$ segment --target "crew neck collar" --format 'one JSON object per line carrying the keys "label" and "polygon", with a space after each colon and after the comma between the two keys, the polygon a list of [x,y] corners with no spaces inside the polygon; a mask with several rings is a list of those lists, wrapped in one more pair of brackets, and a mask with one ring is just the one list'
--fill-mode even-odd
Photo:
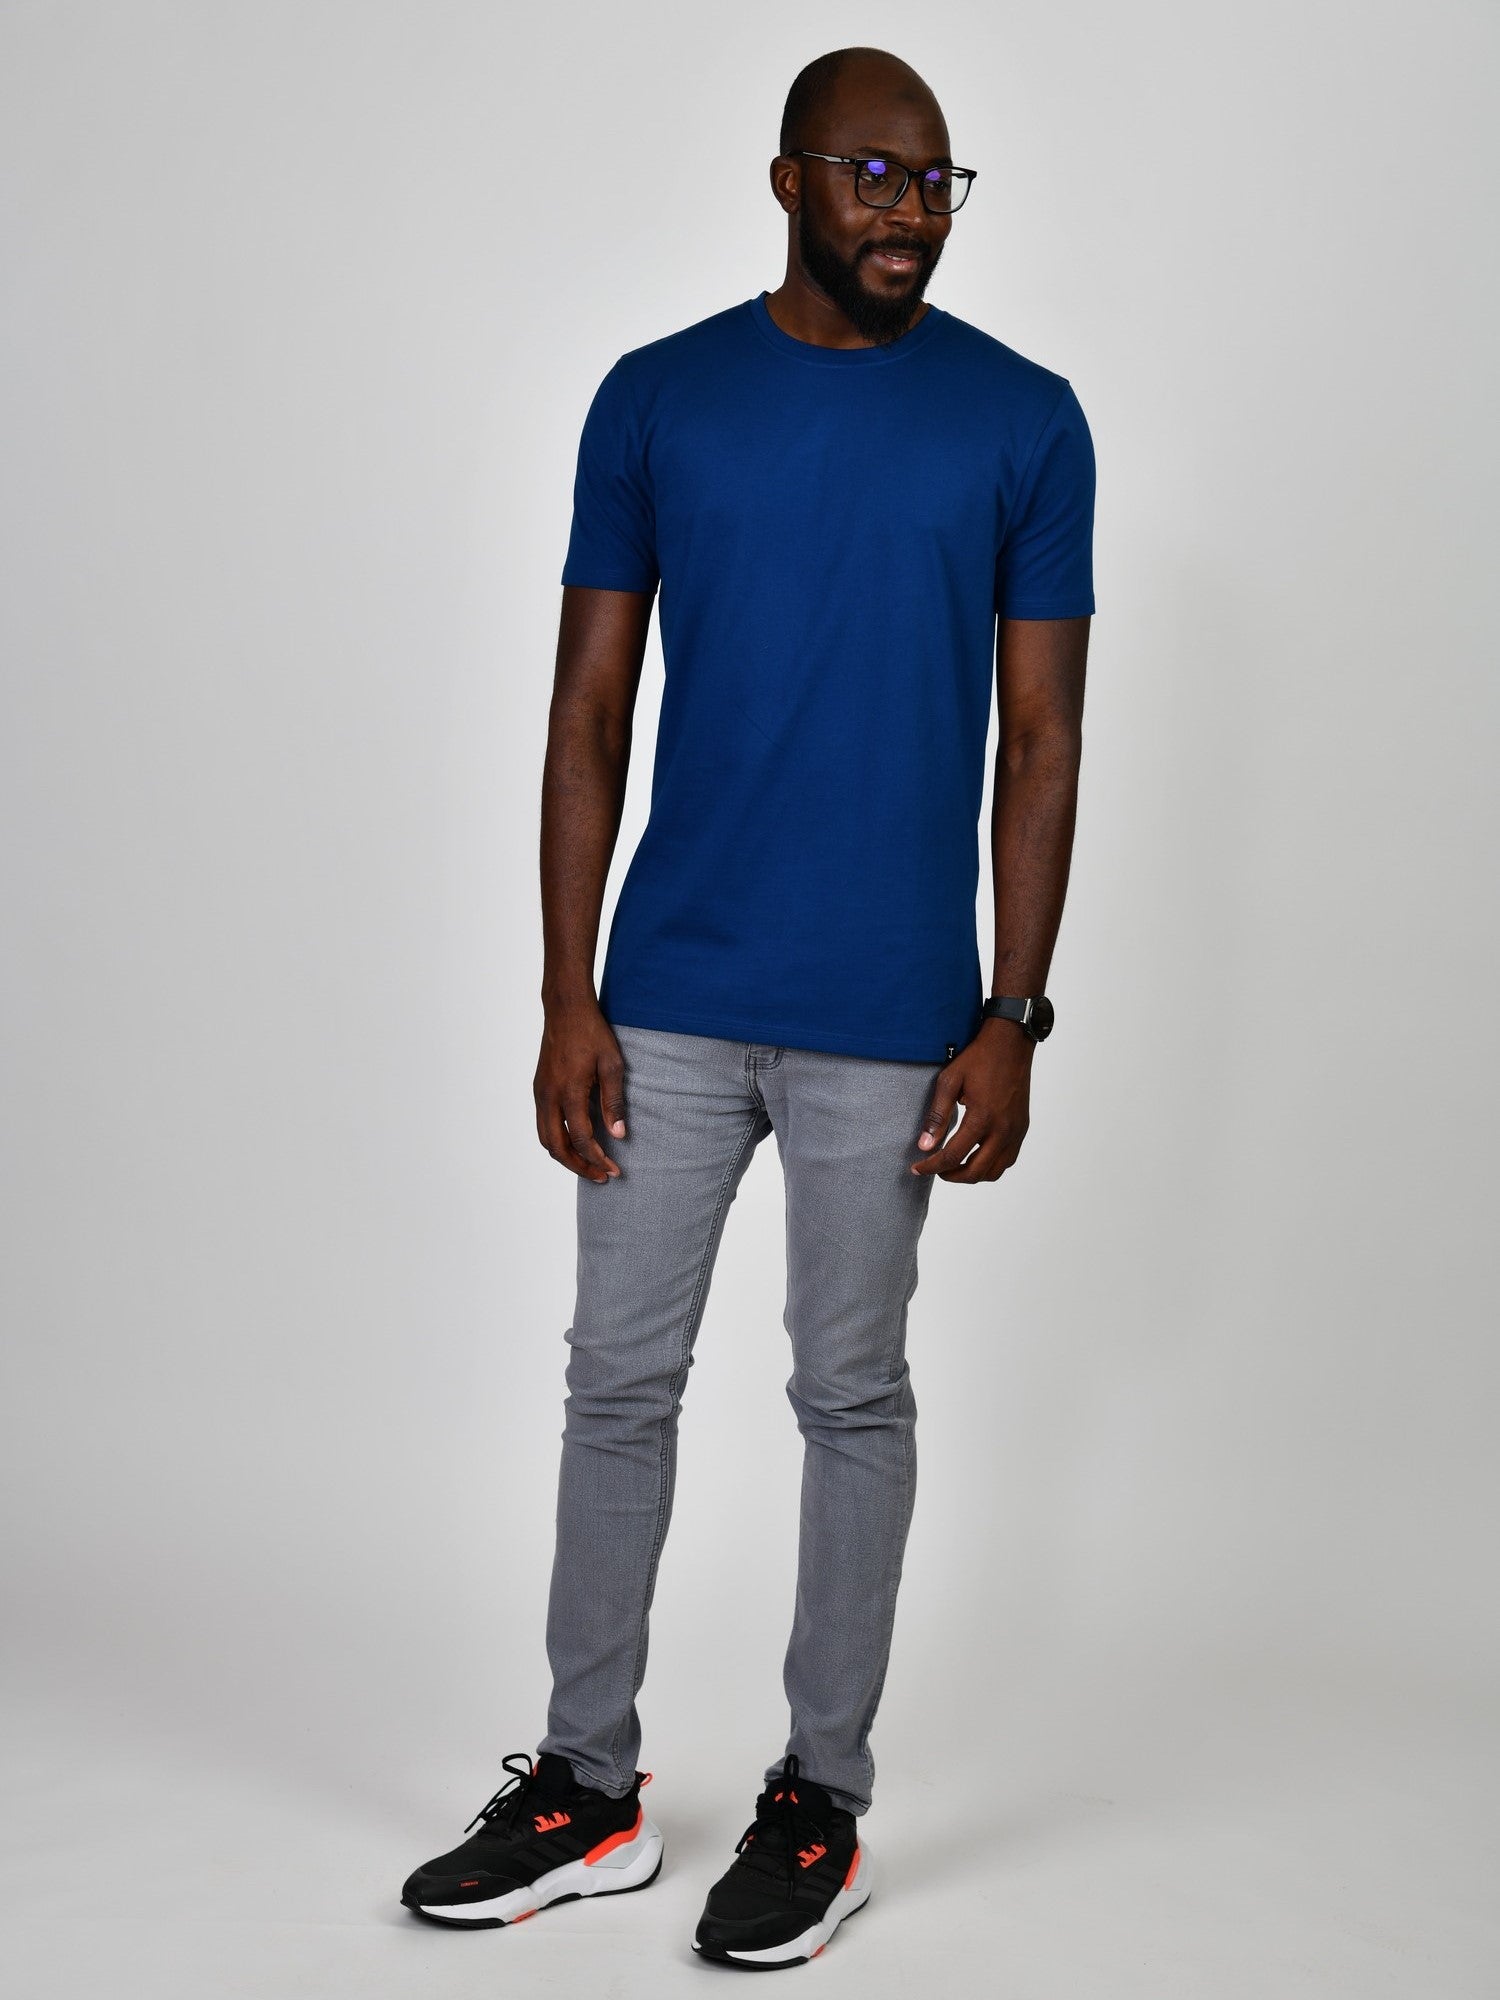
{"label": "crew neck collar", "polygon": [[917,323],[892,343],[858,348],[833,348],[807,342],[790,335],[778,326],[769,312],[766,290],[762,291],[746,303],[751,320],[758,333],[780,352],[794,359],[817,366],[856,367],[886,364],[902,360],[922,346],[931,338],[947,315],[929,302],[924,313]]}

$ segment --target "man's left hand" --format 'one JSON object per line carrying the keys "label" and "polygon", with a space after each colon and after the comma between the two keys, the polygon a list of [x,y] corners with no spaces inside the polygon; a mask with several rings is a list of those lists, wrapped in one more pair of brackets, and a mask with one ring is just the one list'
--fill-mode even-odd
{"label": "man's left hand", "polygon": [[[1015,1162],[1029,1126],[1029,1092],[1034,1044],[1016,1022],[988,1018],[972,1040],[938,1074],[929,1111],[917,1142],[924,1156],[909,1167],[914,1175],[936,1175],[946,1181],[968,1184],[996,1180]],[[960,1103],[964,1108],[964,1117],[945,1143],[938,1145]]]}

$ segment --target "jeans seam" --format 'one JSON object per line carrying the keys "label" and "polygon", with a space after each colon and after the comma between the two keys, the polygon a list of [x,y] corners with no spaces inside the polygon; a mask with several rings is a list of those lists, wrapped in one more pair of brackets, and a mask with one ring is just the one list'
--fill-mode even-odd
{"label": "jeans seam", "polygon": [[[882,1697],[888,1671],[901,1574],[901,1561],[892,1570],[887,1593],[884,1623],[886,1658],[866,1709],[856,1741],[865,1773],[866,1799],[873,1795],[874,1765],[869,1749],[869,1738]],[[904,1427],[901,1432],[903,1517],[909,1527],[913,1497],[910,1436]]]}
{"label": "jeans seam", "polygon": [[[866,1709],[856,1741],[865,1772],[866,1796],[873,1795],[874,1769],[868,1741],[881,1700],[887,1676],[903,1562],[899,1558],[891,1572],[885,1610],[886,1658]],[[898,1335],[891,1352],[890,1362],[904,1349],[909,1303],[915,1289],[921,1230],[919,1226],[903,1281],[901,1300],[897,1321]],[[910,1426],[902,1425],[900,1430],[902,1458],[902,1513],[908,1529],[913,1508],[914,1484],[911,1474],[911,1445]],[[930,1176],[922,1197],[924,1207],[931,1188]]]}
{"label": "jeans seam", "polygon": [[668,1492],[667,1474],[672,1432],[680,1407],[694,1334],[705,1290],[706,1275],[716,1237],[727,1205],[726,1199],[733,1176],[759,1124],[761,1112],[751,1115],[727,1164],[710,1219],[688,1312],[684,1321],[678,1367],[674,1373],[671,1406],[662,1421],[659,1454],[659,1495],[656,1525],[647,1564],[640,1625],[631,1680],[632,1690],[610,1746],[610,1761],[619,1774],[618,1748],[634,1695],[641,1682],[648,1615],[661,1551],[665,1541]]}

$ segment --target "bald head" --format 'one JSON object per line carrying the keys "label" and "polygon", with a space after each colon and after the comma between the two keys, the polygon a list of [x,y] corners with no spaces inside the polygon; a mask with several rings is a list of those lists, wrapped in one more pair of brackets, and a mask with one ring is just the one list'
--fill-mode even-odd
{"label": "bald head", "polygon": [[819,147],[829,119],[866,101],[931,110],[941,120],[936,98],[921,76],[906,62],[889,51],[867,46],[854,46],[829,52],[809,63],[794,79],[786,100],[781,123],[779,153],[789,157],[802,148]]}

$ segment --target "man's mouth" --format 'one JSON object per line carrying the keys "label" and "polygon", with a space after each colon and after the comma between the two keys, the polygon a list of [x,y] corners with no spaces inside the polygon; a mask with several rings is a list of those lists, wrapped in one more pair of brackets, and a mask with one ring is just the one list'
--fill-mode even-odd
{"label": "man's mouth", "polygon": [[918,247],[896,245],[892,246],[883,246],[868,249],[865,254],[877,267],[898,274],[908,274],[919,268],[923,260],[922,251]]}

